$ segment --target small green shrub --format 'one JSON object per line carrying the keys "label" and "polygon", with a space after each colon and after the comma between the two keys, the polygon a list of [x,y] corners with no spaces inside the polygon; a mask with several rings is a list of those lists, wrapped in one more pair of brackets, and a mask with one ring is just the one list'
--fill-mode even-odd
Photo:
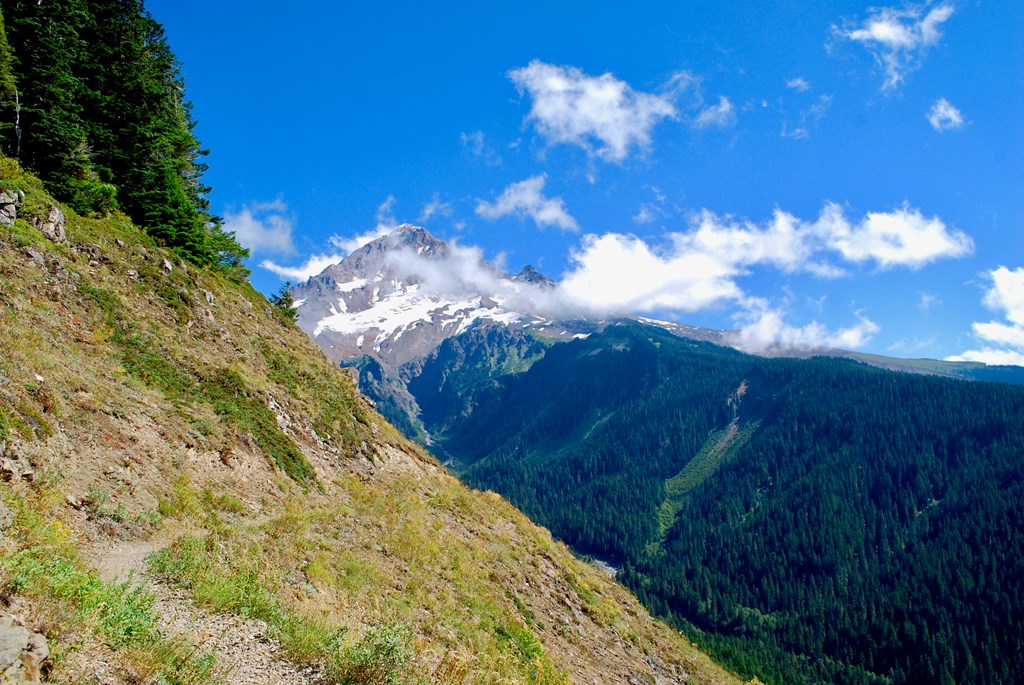
{"label": "small green shrub", "polygon": [[329,681],[343,685],[403,685],[414,682],[411,671],[412,661],[415,655],[411,640],[412,632],[408,626],[401,624],[376,626],[358,641],[345,647],[328,665],[327,674]]}
{"label": "small green shrub", "polygon": [[277,424],[275,415],[257,398],[251,395],[244,381],[236,372],[226,369],[220,369],[200,384],[203,396],[210,401],[215,412],[229,424],[249,432],[262,450],[278,468],[298,483],[307,483],[315,479],[315,474],[312,467],[293,440],[281,431]]}
{"label": "small green shrub", "polygon": [[168,399],[177,402],[188,402],[195,385],[191,377],[170,361],[162,353],[153,351],[136,339],[127,342],[122,357],[122,364],[127,371],[149,385],[161,390]]}
{"label": "small green shrub", "polygon": [[12,430],[16,432],[27,440],[33,437],[32,429],[14,409],[4,404],[0,404],[0,440],[5,440],[9,437]]}
{"label": "small green shrub", "polygon": [[160,499],[158,503],[158,510],[161,515],[167,517],[199,517],[202,513],[202,508],[187,476],[182,475],[175,479],[172,488],[172,493],[170,499]]}
{"label": "small green shrub", "polygon": [[103,288],[94,287],[87,284],[83,284],[79,286],[79,290],[90,296],[108,317],[111,323],[116,323],[117,319],[123,314],[124,309],[117,295],[111,291]]}
{"label": "small green shrub", "polygon": [[154,290],[171,308],[175,313],[176,319],[179,324],[184,324],[191,318],[191,304],[189,301],[187,291],[180,289],[173,284],[162,279],[155,287]]}
{"label": "small green shrub", "polygon": [[[19,432],[27,439],[45,439],[51,437],[54,433],[53,428],[41,412],[27,402],[18,402],[17,412],[21,417],[21,421],[16,422],[20,429]],[[27,426],[29,432],[26,434],[24,430]]]}

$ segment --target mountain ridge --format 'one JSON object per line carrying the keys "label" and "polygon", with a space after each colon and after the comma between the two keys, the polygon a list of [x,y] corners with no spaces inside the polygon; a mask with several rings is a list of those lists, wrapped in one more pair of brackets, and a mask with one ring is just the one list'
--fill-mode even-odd
{"label": "mountain ridge", "polygon": [[[528,264],[514,277],[485,261],[479,251],[446,243],[419,226],[404,224],[390,233],[367,243],[339,262],[291,289],[300,326],[335,362],[360,368],[360,388],[378,403],[382,412],[409,436],[429,445],[432,439],[421,415],[422,405],[412,387],[427,388],[416,379],[428,361],[436,367],[438,356],[447,353],[441,347],[454,338],[468,336],[462,347],[486,335],[489,329],[507,329],[549,346],[602,331],[610,322],[630,320],[667,331],[679,337],[733,347],[733,333],[641,316],[603,316],[566,305],[559,296],[557,283]],[[905,359],[829,348],[781,348],[762,351],[765,356],[803,358],[826,356],[847,358],[890,370],[956,378],[1024,383],[1024,367],[989,367],[979,363]],[[511,359],[493,359],[491,380],[514,367],[516,350],[510,349]],[[501,354],[492,346],[491,358]],[[468,397],[459,412],[466,411]]]}

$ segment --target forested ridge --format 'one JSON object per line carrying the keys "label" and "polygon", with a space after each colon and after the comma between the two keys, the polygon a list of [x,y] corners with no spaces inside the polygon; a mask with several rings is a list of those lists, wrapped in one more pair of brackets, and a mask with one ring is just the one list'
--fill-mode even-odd
{"label": "forested ridge", "polygon": [[[967,382],[888,372],[837,359],[786,360],[757,358],[675,337],[651,328],[627,324],[551,350],[526,373],[504,378],[450,434],[443,447],[463,459],[462,476],[470,484],[502,493],[573,546],[621,565],[620,579],[650,606],[746,675],[774,683],[1014,683],[1024,674],[1024,389],[1003,384]],[[666,483],[734,420],[741,428],[725,462],[688,488],[673,522],[660,537],[657,514],[667,495]]]}
{"label": "forested ridge", "polygon": [[212,215],[206,195],[210,189],[202,182],[207,152],[195,136],[191,105],[185,98],[179,66],[168,45],[162,26],[147,12],[141,0],[1,0],[0,7],[0,146],[5,153],[39,176],[53,195],[80,214],[104,216],[119,209],[163,244],[193,263],[241,270],[247,252],[223,226],[220,219]]}

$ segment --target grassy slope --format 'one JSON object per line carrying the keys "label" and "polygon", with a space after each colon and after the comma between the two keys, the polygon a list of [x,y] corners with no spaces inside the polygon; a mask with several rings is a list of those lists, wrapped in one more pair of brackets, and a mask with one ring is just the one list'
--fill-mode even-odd
{"label": "grassy slope", "polygon": [[[74,657],[102,658],[116,667],[126,682],[148,682],[161,673],[167,682],[204,682],[217,677],[216,656],[161,638],[148,594],[100,581],[82,550],[182,533],[151,562],[155,570],[209,608],[255,616],[267,621],[289,660],[317,663],[334,682],[540,683],[625,681],[727,683],[737,681],[664,626],[651,620],[628,593],[567,550],[496,495],[467,490],[383,421],[299,330],[281,319],[248,284],[181,265],[122,218],[94,220],[68,215],[69,246],[50,243],[24,220],[0,232],[0,446],[19,472],[32,468],[34,479],[0,484],[0,495],[15,516],[0,536],[0,591],[52,639],[55,679],[75,683]],[[27,192],[24,216],[51,203],[36,181],[4,159],[0,165],[0,184]]]}

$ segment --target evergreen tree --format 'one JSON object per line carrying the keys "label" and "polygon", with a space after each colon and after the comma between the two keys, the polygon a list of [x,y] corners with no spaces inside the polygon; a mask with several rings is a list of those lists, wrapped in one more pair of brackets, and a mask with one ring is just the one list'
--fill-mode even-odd
{"label": "evergreen tree", "polygon": [[[105,214],[119,207],[155,238],[195,264],[226,267],[244,275],[243,259],[249,254],[222,225],[222,220],[209,214],[208,188],[203,182],[205,151],[195,136],[190,103],[184,99],[184,85],[177,62],[168,45],[161,25],[146,11],[141,0],[1,0],[12,57],[10,73],[20,98],[20,111],[13,111],[9,96],[1,102],[5,123],[20,115],[20,137],[11,125],[1,130],[3,150],[40,175],[52,193],[79,212]],[[3,52],[0,45],[0,90],[3,86]]]}
{"label": "evergreen tree", "polygon": [[298,319],[298,313],[294,305],[294,299],[290,291],[293,285],[290,281],[286,281],[276,294],[270,296],[269,301],[275,308],[279,314],[289,321],[293,322]]}

